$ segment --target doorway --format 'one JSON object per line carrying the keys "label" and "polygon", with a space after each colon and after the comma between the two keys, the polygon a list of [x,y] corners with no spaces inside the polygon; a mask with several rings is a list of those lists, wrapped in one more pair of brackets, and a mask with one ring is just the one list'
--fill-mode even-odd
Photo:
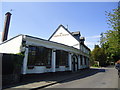
{"label": "doorway", "polygon": [[72,71],[77,71],[78,69],[78,57],[75,55],[73,55],[72,58]]}

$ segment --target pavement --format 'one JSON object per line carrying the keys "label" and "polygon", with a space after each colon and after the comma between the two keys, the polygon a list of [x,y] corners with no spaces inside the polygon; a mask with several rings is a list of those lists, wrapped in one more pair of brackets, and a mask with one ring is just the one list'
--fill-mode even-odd
{"label": "pavement", "polygon": [[75,77],[79,75],[84,75],[82,74],[88,73],[95,70],[91,69],[84,69],[86,70],[82,70],[75,72],[62,72],[48,73],[41,74],[27,75],[22,78],[21,82],[11,85],[4,86],[3,89],[10,89],[17,88],[18,90],[18,88],[33,89],[38,89],[42,88],[55,84],[71,78]]}
{"label": "pavement", "polygon": [[80,70],[76,72],[63,72],[47,73],[41,74],[27,75],[22,78],[21,82],[17,83],[16,84],[3,87],[3,89],[7,90],[12,89],[26,89],[30,90],[28,89],[34,89],[32,90],[37,89],[41,89],[46,87],[52,85],[63,82],[64,81],[68,80],[77,76],[79,76],[86,77],[97,73],[98,72],[104,71],[104,69],[97,69],[92,68],[88,69]]}

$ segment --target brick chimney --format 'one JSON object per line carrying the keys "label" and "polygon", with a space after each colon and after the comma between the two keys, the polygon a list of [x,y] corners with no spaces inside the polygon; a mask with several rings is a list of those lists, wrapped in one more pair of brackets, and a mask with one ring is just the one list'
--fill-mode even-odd
{"label": "brick chimney", "polygon": [[7,41],[9,27],[10,23],[10,19],[12,14],[9,12],[8,12],[4,15],[6,15],[4,25],[4,29],[2,35],[2,41],[3,43],[6,39]]}

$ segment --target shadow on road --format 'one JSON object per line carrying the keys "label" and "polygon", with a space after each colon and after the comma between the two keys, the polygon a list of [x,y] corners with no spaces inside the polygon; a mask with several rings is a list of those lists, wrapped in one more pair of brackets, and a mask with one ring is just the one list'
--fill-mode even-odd
{"label": "shadow on road", "polygon": [[85,73],[84,75],[84,73],[76,76],[72,78],[62,81],[59,83],[64,83],[76,80],[88,77],[96,74],[102,72],[106,72],[106,70],[104,69],[88,69],[91,71],[89,73]]}
{"label": "shadow on road", "polygon": [[60,72],[50,73],[36,74],[26,75],[22,76],[21,81],[18,83],[10,85],[3,86],[3,89],[8,88],[14,87],[17,86],[24,85],[28,84],[33,83],[44,81],[47,83],[48,81],[48,83],[52,81],[55,81],[61,83],[69,82],[75,80],[88,77],[100,72],[105,72],[105,69],[94,69],[93,68],[89,69],[81,70],[77,72]]}

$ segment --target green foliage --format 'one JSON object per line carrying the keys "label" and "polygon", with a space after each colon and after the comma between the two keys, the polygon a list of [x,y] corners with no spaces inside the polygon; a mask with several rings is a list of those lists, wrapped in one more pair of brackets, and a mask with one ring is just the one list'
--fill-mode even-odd
{"label": "green foliage", "polygon": [[113,9],[113,12],[106,12],[107,18],[108,18],[108,22],[109,26],[113,29],[107,31],[106,33],[102,33],[101,35],[100,42],[101,48],[103,48],[104,49],[106,54],[107,54],[107,60],[111,61],[115,61],[114,62],[118,60],[120,57],[120,7],[116,8],[118,9]]}
{"label": "green foliage", "polygon": [[91,53],[91,59],[94,61],[99,61],[99,65],[101,66],[105,65],[107,56],[106,55],[104,49],[99,47],[99,45],[95,45],[95,47]]}
{"label": "green foliage", "polygon": [[95,45],[95,47],[91,53],[91,62],[93,66],[96,66],[94,62],[95,61],[99,61],[100,66],[107,64],[109,64],[109,62],[116,62],[119,58],[120,60],[120,5],[117,9],[113,9],[113,12],[106,12],[107,17],[108,21],[107,19],[108,23],[107,24],[109,25],[111,29],[106,31],[105,33],[101,33],[100,36],[101,34],[100,41],[100,46],[102,47],[100,47],[97,45]]}
{"label": "green foliage", "polygon": [[24,57],[24,53],[18,53],[16,54],[22,57]]}
{"label": "green foliage", "polygon": [[98,65],[96,64],[92,65],[95,67],[98,67]]}
{"label": "green foliage", "polygon": [[13,56],[14,64],[15,69],[17,67],[21,67],[23,63],[24,54],[20,53],[17,54]]}

